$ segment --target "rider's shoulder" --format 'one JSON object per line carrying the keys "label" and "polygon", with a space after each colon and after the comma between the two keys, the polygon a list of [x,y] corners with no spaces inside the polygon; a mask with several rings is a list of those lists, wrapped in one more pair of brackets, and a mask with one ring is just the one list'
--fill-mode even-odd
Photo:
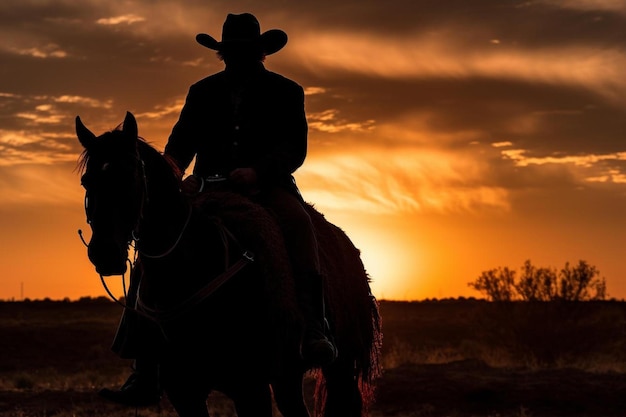
{"label": "rider's shoulder", "polygon": [[285,76],[278,73],[267,70],[264,73],[266,78],[270,81],[279,84],[296,89],[303,88],[297,82]]}
{"label": "rider's shoulder", "polygon": [[225,72],[221,71],[208,76],[203,78],[191,85],[191,89],[198,89],[207,88],[215,86],[223,85],[225,80]]}

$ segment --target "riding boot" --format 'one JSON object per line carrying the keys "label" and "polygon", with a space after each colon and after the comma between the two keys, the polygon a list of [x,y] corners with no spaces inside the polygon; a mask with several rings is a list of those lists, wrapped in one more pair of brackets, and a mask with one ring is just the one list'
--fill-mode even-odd
{"label": "riding boot", "polygon": [[325,316],[324,307],[323,283],[319,274],[315,273],[307,273],[296,277],[299,279],[296,286],[298,294],[298,299],[305,321],[305,329],[302,344],[302,355],[304,360],[314,366],[326,366],[333,362],[337,356],[337,351],[336,347],[327,335],[327,324]]}
{"label": "riding boot", "polygon": [[102,397],[118,404],[136,407],[141,407],[155,405],[159,403],[161,399],[161,390],[159,382],[159,371],[158,364],[155,360],[137,358],[133,367],[133,372],[119,390],[112,390],[105,388],[101,389],[98,394]]}

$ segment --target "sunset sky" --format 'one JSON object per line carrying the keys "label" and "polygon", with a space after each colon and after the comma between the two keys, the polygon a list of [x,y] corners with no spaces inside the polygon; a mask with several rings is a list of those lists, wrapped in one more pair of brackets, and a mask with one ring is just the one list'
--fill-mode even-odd
{"label": "sunset sky", "polygon": [[81,149],[73,130],[77,114],[95,134],[116,128],[129,110],[137,117],[140,135],[162,150],[191,84],[223,67],[213,52],[195,43],[195,34],[205,32],[219,39],[226,13],[252,12],[259,18],[262,31],[280,27],[290,36],[286,48],[266,59],[266,67],[299,82],[305,89],[309,131],[309,156],[295,176],[305,198],[348,234],[363,255],[375,295],[381,299],[417,299],[480,295],[466,285],[483,271],[500,266],[517,269],[529,258],[534,265],[559,268],[582,259],[597,267],[606,279],[609,297],[626,298],[626,0],[353,0],[349,1],[103,0],[2,0],[0,8],[0,299],[81,297],[106,295],[76,231],[81,228],[89,238],[76,163]]}

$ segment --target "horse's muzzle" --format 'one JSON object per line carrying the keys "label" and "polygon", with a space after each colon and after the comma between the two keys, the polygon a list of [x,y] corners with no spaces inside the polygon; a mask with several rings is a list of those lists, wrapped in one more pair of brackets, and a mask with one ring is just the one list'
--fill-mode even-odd
{"label": "horse's muzzle", "polygon": [[127,265],[128,251],[127,247],[121,247],[113,241],[106,242],[101,240],[96,240],[92,239],[89,244],[88,251],[88,258],[95,267],[98,273],[104,276],[119,275],[123,274],[127,271],[128,263]]}

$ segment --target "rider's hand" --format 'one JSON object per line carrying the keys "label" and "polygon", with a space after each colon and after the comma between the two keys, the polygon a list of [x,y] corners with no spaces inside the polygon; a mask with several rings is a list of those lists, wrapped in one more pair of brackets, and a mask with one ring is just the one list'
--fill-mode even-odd
{"label": "rider's hand", "polygon": [[193,195],[199,192],[202,181],[200,178],[194,175],[190,175],[184,179],[181,185],[181,193],[188,195]]}

